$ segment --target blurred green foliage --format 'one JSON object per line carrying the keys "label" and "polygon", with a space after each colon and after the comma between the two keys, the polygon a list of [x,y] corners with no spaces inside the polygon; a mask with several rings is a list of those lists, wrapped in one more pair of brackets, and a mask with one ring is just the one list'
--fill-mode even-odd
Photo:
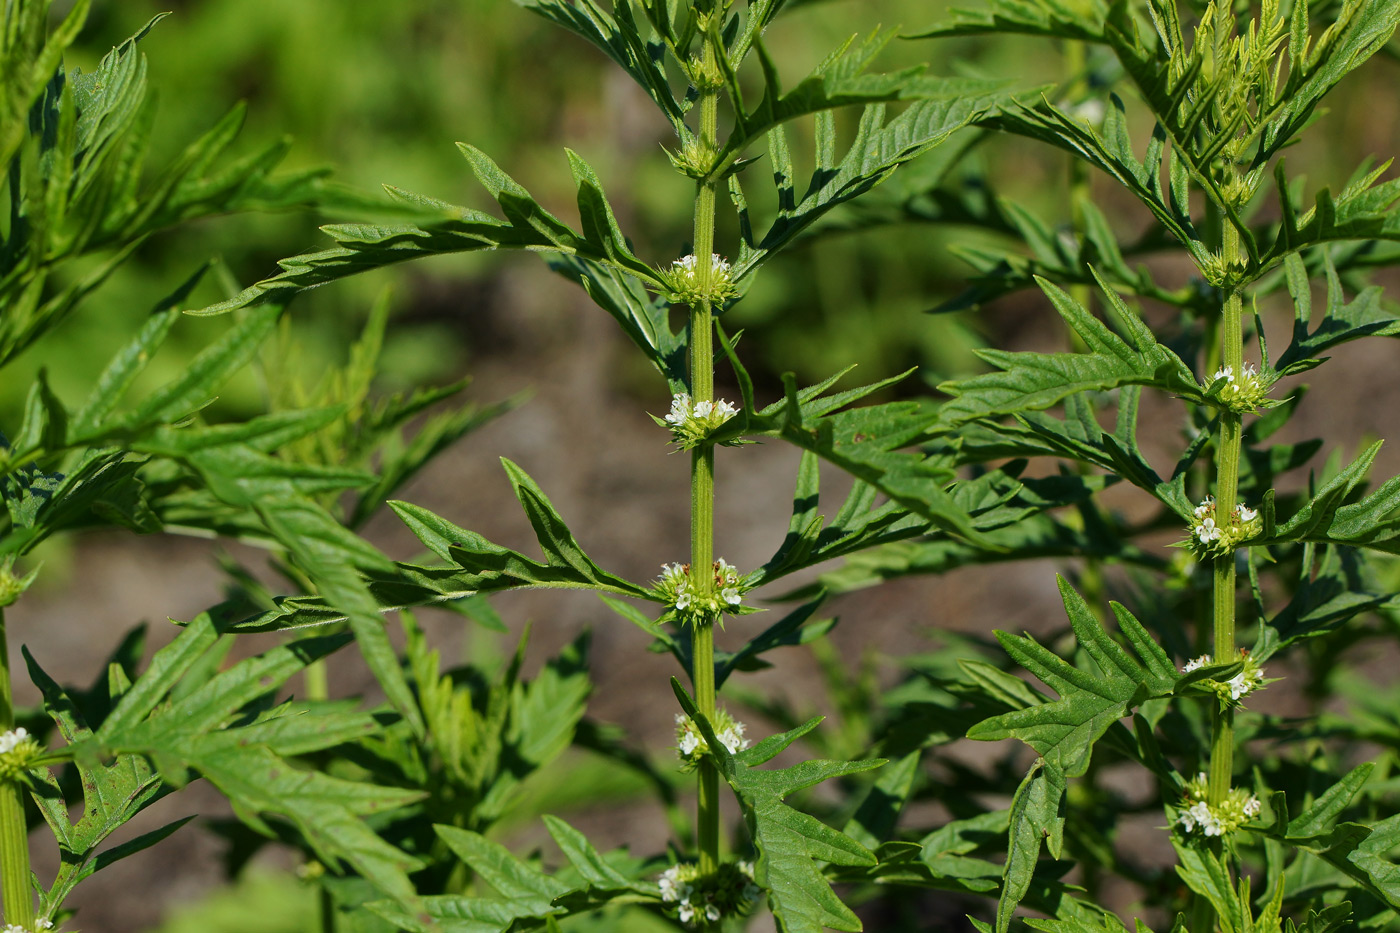
{"label": "blurred green foliage", "polygon": [[[385,183],[478,204],[480,196],[452,142],[468,141],[505,165],[544,203],[569,215],[572,192],[562,148],[566,142],[596,166],[639,243],[674,243],[672,254],[642,257],[658,265],[686,252],[690,233],[685,180],[673,173],[658,150],[669,130],[597,51],[504,0],[418,0],[405,4],[333,0],[108,0],[98,3],[69,59],[86,69],[158,11],[172,11],[143,42],[160,100],[154,163],[167,163],[181,142],[204,130],[239,99],[249,103],[240,151],[290,134],[294,139],[288,168],[333,165],[338,181],[369,193]],[[923,314],[959,293],[967,268],[948,247],[973,245],[987,233],[915,223],[861,237],[842,236],[840,228],[859,225],[859,215],[838,214],[830,231],[775,263],[729,325],[745,330],[760,381],[790,369],[811,380],[855,361],[874,376],[922,365],[926,384],[971,371],[981,332],[1025,325],[1016,303],[991,322]],[[396,273],[366,275],[327,295],[311,292],[299,302],[293,323],[314,367],[329,366],[358,331],[378,290],[393,282],[395,319],[385,348],[387,389],[451,378],[467,370],[473,356],[497,351],[506,320],[520,312],[500,285],[514,270],[546,277],[537,263],[466,255]],[[277,258],[325,245],[311,216],[254,214],[189,227],[152,241],[60,331],[23,359],[13,386],[45,364],[60,395],[107,355],[148,306],[211,255],[222,257],[231,272],[224,290],[267,276]],[[792,75],[813,65],[817,55],[875,17],[913,32],[955,5],[947,0],[827,0],[802,4],[778,24],[772,47],[780,68]],[[973,37],[936,44],[896,41],[882,55],[889,68],[937,57],[933,71],[1013,77],[1027,86],[1055,84],[1066,65],[1041,42]],[[1068,217],[1069,175],[1035,149],[975,141],[993,176],[1016,181],[996,194],[1046,218]],[[1291,157],[1327,181],[1378,145],[1396,119],[1393,96],[1357,93],[1330,118],[1346,131],[1316,137],[1351,145],[1312,145]],[[168,360],[157,362],[152,378],[162,378],[182,366],[182,353],[204,343],[206,323],[188,322],[174,334]],[[260,389],[251,379],[230,388],[220,403],[236,413],[249,411]],[[1119,230],[1134,231],[1144,223],[1133,205],[1109,216]],[[0,411],[14,413],[20,400],[14,387],[0,387]],[[792,133],[799,174],[812,155],[800,147],[811,133]],[[635,388],[643,377],[622,373],[623,388]],[[527,59],[529,81],[511,80]],[[211,285],[196,300],[224,297]],[[875,195],[897,203],[899,191]]]}

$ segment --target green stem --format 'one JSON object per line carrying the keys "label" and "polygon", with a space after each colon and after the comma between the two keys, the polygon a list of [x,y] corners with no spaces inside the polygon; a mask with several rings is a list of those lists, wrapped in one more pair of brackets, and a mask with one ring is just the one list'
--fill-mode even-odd
{"label": "green stem", "polygon": [[[1220,663],[1236,658],[1235,630],[1236,620],[1236,574],[1234,553],[1216,557],[1213,569],[1213,658]],[[1242,415],[1222,410],[1217,455],[1216,512],[1218,523],[1230,523],[1237,504],[1242,434]],[[1208,800],[1213,806],[1223,802],[1229,791],[1233,769],[1233,714],[1227,709],[1212,716],[1212,742],[1209,771]],[[1220,336],[1221,359],[1237,376],[1242,373],[1243,355],[1242,304],[1239,291],[1232,288],[1225,298]],[[1227,222],[1222,231],[1222,254],[1228,268],[1237,259],[1240,247],[1238,231]]]}
{"label": "green stem", "polygon": [[[1218,418],[1220,431],[1217,444],[1215,503],[1217,522],[1227,525],[1232,519],[1237,502],[1242,440],[1242,415],[1223,410]],[[1218,662],[1236,658],[1236,581],[1235,556],[1232,552],[1216,557],[1213,562],[1213,659]],[[1207,802],[1214,807],[1223,803],[1230,792],[1234,767],[1233,710],[1220,708],[1217,700],[1212,699],[1211,736],[1207,774]],[[1225,297],[1219,331],[1219,360],[1237,376],[1242,375],[1243,353],[1242,302],[1238,288],[1231,287]],[[1192,904],[1192,930],[1207,933],[1216,929],[1215,910],[1203,896],[1197,895]],[[1239,256],[1240,243],[1238,230],[1227,220],[1222,223],[1221,253],[1227,268],[1232,268]]]}
{"label": "green stem", "polygon": [[[691,469],[691,582],[703,601],[713,584],[714,482],[714,446],[702,443],[692,454]],[[713,347],[713,315],[708,296],[692,307],[689,331],[690,392],[693,402],[714,401]],[[713,763],[703,760],[698,770],[697,832],[700,872],[708,874],[719,870],[719,818],[718,775]],[[712,174],[699,181],[695,204],[693,250],[699,292],[707,296],[713,283],[714,228],[717,179]],[[707,622],[695,624],[692,636],[692,678],[698,711],[713,723],[716,709],[715,693],[713,623]],[[704,88],[700,100],[700,143],[703,151],[717,151],[718,88]],[[707,34],[705,38],[702,66],[707,73],[715,69],[715,47]]]}
{"label": "green stem", "polygon": [[[27,929],[33,929],[35,918],[22,786],[18,780],[0,780],[0,916],[7,925],[12,924]],[[0,733],[11,731],[15,725],[12,688],[3,609],[0,609]]]}

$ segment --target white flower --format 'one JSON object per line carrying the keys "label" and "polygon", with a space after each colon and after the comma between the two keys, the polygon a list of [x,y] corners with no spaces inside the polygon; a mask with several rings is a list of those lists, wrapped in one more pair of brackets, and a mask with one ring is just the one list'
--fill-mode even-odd
{"label": "white flower", "polygon": [[1246,696],[1262,685],[1263,679],[1262,670],[1255,666],[1251,666],[1247,664],[1245,669],[1227,682],[1231,699],[1237,701]]}
{"label": "white flower", "polygon": [[1211,663],[1211,655],[1205,654],[1186,663],[1181,669],[1183,674],[1190,673],[1210,663]]}
{"label": "white flower", "polygon": [[713,415],[723,421],[725,421],[737,415],[739,410],[733,405],[725,400],[721,399],[715,401],[713,407]]}
{"label": "white flower", "polygon": [[[683,449],[693,448],[699,445],[740,411],[735,406],[723,399],[694,402],[686,392],[673,395],[669,411],[663,418],[654,420],[670,429],[673,442]],[[726,440],[726,444],[734,443]]]}
{"label": "white flower", "polygon": [[673,262],[667,278],[672,291],[671,298],[677,302],[694,305],[705,301],[720,302],[732,297],[737,293],[731,275],[731,265],[718,254],[712,254],[708,289],[702,286],[697,257],[690,254]]}
{"label": "white flower", "polygon": [[1206,801],[1199,801],[1180,814],[1179,821],[1187,832],[1194,832],[1198,830],[1207,836],[1221,836],[1221,826]]}
{"label": "white flower", "polygon": [[682,866],[677,865],[666,870],[658,881],[663,901],[670,902],[687,899],[693,887],[688,880],[682,876]]}
{"label": "white flower", "polygon": [[744,736],[746,729],[744,724],[736,720],[732,726],[719,733],[717,737],[730,753],[736,753],[748,747],[749,743]]}
{"label": "white flower", "polygon": [[687,393],[681,393],[673,396],[670,410],[663,420],[674,425],[681,425],[690,415],[690,399]]}
{"label": "white flower", "polygon": [[1217,540],[1221,537],[1221,531],[1212,518],[1205,518],[1196,529],[1196,535],[1202,543],[1208,543]]}
{"label": "white flower", "polygon": [[1206,386],[1207,391],[1217,381],[1224,380],[1225,384],[1220,387],[1214,398],[1228,410],[1240,412],[1253,412],[1267,399],[1273,381],[1261,377],[1253,363],[1243,363],[1238,376],[1231,366],[1223,366],[1216,371]]}
{"label": "white flower", "polygon": [[1252,509],[1240,504],[1235,507],[1236,514],[1242,521],[1247,523],[1255,520],[1258,516],[1257,510]]}
{"label": "white flower", "polygon": [[12,751],[22,743],[29,739],[29,734],[26,729],[22,727],[15,728],[0,735],[0,754],[8,753]]}
{"label": "white flower", "polygon": [[702,594],[687,565],[676,563],[663,565],[654,589],[662,600],[672,606],[682,621],[697,624],[709,624],[715,622],[726,612],[731,612],[742,604],[744,586],[738,569],[720,557],[713,565],[713,578],[708,592]]}
{"label": "white flower", "polygon": [[1258,816],[1261,810],[1261,803],[1257,796],[1250,795],[1243,805],[1243,811],[1245,815],[1252,818]]}
{"label": "white flower", "polygon": [[1194,509],[1194,515],[1199,520],[1214,512],[1215,508],[1215,500],[1213,496],[1207,495],[1205,499]]}
{"label": "white flower", "polygon": [[678,912],[678,917],[682,922],[689,923],[694,919],[696,912],[693,906],[687,900],[680,904]]}

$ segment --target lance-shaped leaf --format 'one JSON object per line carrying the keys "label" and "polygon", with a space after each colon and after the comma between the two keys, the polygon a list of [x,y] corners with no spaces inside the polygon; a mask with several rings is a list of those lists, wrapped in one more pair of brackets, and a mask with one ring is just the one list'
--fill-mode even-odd
{"label": "lance-shaped leaf", "polygon": [[[734,129],[725,145],[725,153],[740,154],[748,145],[773,127],[799,116],[843,106],[895,100],[912,90],[911,84],[926,68],[922,65],[909,67],[893,73],[869,74],[867,70],[874,59],[895,35],[895,30],[876,30],[858,44],[854,35],[832,52],[798,85],[784,93],[774,64],[760,43],[759,50],[765,81],[764,95],[759,104],[751,110],[740,109]],[[973,82],[964,82],[961,86],[970,87]]]}
{"label": "lance-shaped leaf", "polygon": [[817,164],[806,192],[797,198],[795,173],[781,125],[769,131],[768,142],[774,182],[778,190],[779,212],[761,239],[754,238],[750,213],[736,175],[730,177],[730,192],[740,213],[742,242],[733,273],[736,280],[749,275],[768,258],[836,206],[870,191],[900,166],[935,147],[1007,98],[999,85],[950,81],[913,104],[887,123],[884,104],[871,104],[863,111],[855,137],[844,157],[836,161],[836,123],[828,110],[817,115]]}
{"label": "lance-shaped leaf", "polygon": [[1067,3],[1062,0],[991,0],[977,9],[954,7],[947,18],[907,38],[938,38],[969,35],[1016,33],[1089,42],[1103,41],[1103,28],[1108,6],[1101,0],[1092,0],[1088,3]]}
{"label": "lance-shaped leaf", "polygon": [[[81,816],[76,822],[70,821],[68,804],[59,785],[48,770],[38,775],[30,793],[59,844],[62,862],[43,903],[46,914],[60,907],[75,886],[93,873],[170,835],[193,817],[183,818],[128,842],[99,852],[100,847],[114,831],[172,789],[141,755],[122,754],[109,763],[75,760],[83,794]],[[45,712],[55,721],[66,743],[73,746],[89,739],[93,735],[72,697],[47,675],[26,649],[24,655],[32,681],[43,692]],[[112,694],[129,687],[124,674],[113,672],[109,679]]]}
{"label": "lance-shaped leaf", "polygon": [[998,631],[995,635],[1008,654],[1059,694],[1058,699],[1012,710],[984,721],[968,731],[968,738],[994,740],[1016,737],[1032,747],[1042,756],[1024,780],[1013,804],[1006,875],[998,908],[997,931],[1004,933],[1018,903],[1030,886],[1042,840],[1047,840],[1052,856],[1058,858],[1062,835],[1058,813],[1067,778],[1080,776],[1087,770],[1095,743],[1117,722],[1146,700],[1173,695],[1180,677],[1172,660],[1131,613],[1117,603],[1111,604],[1120,629],[1132,647],[1131,655],[1105,630],[1084,601],[1063,578],[1058,578],[1062,599],[1078,643],[1094,662],[1094,670],[1079,669],[1053,654],[1030,637]]}
{"label": "lance-shaped leaf", "polygon": [[1124,542],[1120,538],[1101,529],[1072,527],[1047,514],[1035,514],[1012,525],[982,532],[986,545],[979,545],[948,537],[896,542],[861,551],[849,556],[840,568],[823,574],[814,583],[785,594],[788,599],[809,598],[820,590],[833,595],[874,586],[884,581],[912,575],[941,575],[960,567],[1027,559],[1092,557],[1159,568],[1164,565],[1163,559]]}
{"label": "lance-shaped leaf", "polygon": [[[441,839],[483,881],[498,893],[496,897],[452,895],[427,896],[417,902],[418,911],[410,911],[400,903],[386,901],[370,904],[368,909],[404,930],[420,933],[442,930],[452,933],[501,933],[556,928],[551,921],[595,910],[621,897],[632,903],[660,902],[660,890],[654,883],[639,881],[618,867],[619,853],[600,854],[579,832],[557,817],[544,816],[547,828],[569,863],[569,868],[549,876],[534,864],[519,859],[502,846],[474,832],[443,825],[433,827]],[[638,865],[625,866],[634,874]]]}
{"label": "lance-shaped leaf", "polygon": [[1315,245],[1350,240],[1378,240],[1394,242],[1400,239],[1400,216],[1393,208],[1400,196],[1400,179],[1380,180],[1390,167],[1389,162],[1371,170],[1369,163],[1363,165],[1341,192],[1334,195],[1329,187],[1320,189],[1314,197],[1313,205],[1305,211],[1299,201],[1302,192],[1291,189],[1285,174],[1285,163],[1281,160],[1275,165],[1274,178],[1281,209],[1281,216],[1273,241],[1259,259],[1260,271],[1266,271],[1291,254]]}
{"label": "lance-shaped leaf", "polygon": [[1400,910],[1400,868],[1392,859],[1392,853],[1400,841],[1400,816],[1392,816],[1369,826],[1351,822],[1334,823],[1370,779],[1374,764],[1367,761],[1339,779],[1298,815],[1290,819],[1285,795],[1280,791],[1271,795],[1270,806],[1275,815],[1273,824],[1259,832],[1322,859],[1343,875],[1378,898],[1393,910]]}
{"label": "lance-shaped leaf", "polygon": [[1163,480],[1143,455],[1137,437],[1141,389],[1136,386],[1123,386],[1118,392],[1118,409],[1114,430],[1110,433],[1100,428],[1093,403],[1083,395],[1071,395],[1063,400],[1063,419],[1040,411],[1018,412],[1015,424],[967,424],[960,431],[962,457],[972,464],[999,457],[1059,456],[1098,466],[1121,479],[1126,479],[1154,496],[1184,519],[1189,519],[1194,505],[1185,494],[1185,478],[1210,436],[1204,431],[1187,448],[1174,467],[1170,479]]}
{"label": "lance-shaped leaf", "polygon": [[717,440],[747,436],[772,436],[781,438],[832,463],[938,527],[974,541],[979,536],[968,515],[947,490],[957,476],[944,457],[911,452],[904,449],[933,438],[930,430],[937,418],[923,402],[904,402],[838,411],[848,405],[902,379],[906,374],[829,396],[822,395],[846,373],[839,373],[810,388],[798,390],[792,373],[784,376],[785,398],[755,412],[751,380],[734,353],[731,342],[721,333],[721,344],[740,378],[745,410],[714,435]]}
{"label": "lance-shaped leaf", "polygon": [[940,408],[940,420],[952,426],[973,420],[1047,408],[1076,393],[1132,385],[1154,386],[1189,399],[1202,400],[1202,392],[1187,366],[1172,350],[1157,342],[1147,325],[1100,279],[1115,323],[1131,343],[1118,336],[1067,293],[1048,281],[1040,280],[1040,286],[1065,321],[1086,344],[1086,353],[1047,353],[980,350],[978,356],[1002,370],[939,386],[940,390],[955,397]]}
{"label": "lance-shaped leaf", "polygon": [[1392,553],[1400,552],[1400,477],[1392,478],[1368,496],[1350,505],[1343,505],[1362,484],[1383,443],[1378,441],[1360,454],[1352,463],[1316,491],[1288,521],[1278,525],[1273,535],[1265,541],[1308,541],[1365,547]]}
{"label": "lance-shaped leaf", "polygon": [[1375,591],[1381,589],[1368,579],[1359,554],[1351,549],[1328,546],[1324,550],[1320,559],[1299,582],[1288,604],[1261,625],[1259,636],[1250,653],[1260,664],[1280,650],[1300,641],[1330,633],[1358,616],[1395,603],[1395,594]]}
{"label": "lance-shaped leaf", "polygon": [[1295,16],[1289,48],[1291,61],[1287,81],[1276,91],[1275,106],[1256,116],[1261,125],[1258,149],[1253,160],[1253,165],[1261,165],[1288,143],[1309,123],[1318,104],[1348,73],[1356,69],[1386,44],[1400,23],[1400,2],[1396,0],[1347,0],[1337,12],[1337,19],[1310,48],[1306,30],[1307,6],[1301,6],[1302,16]]}
{"label": "lance-shaped leaf", "polygon": [[339,244],[336,248],[281,260],[283,273],[250,286],[234,298],[202,309],[199,314],[217,314],[270,301],[286,300],[300,290],[377,268],[431,255],[493,249],[521,249],[574,256],[617,267],[658,290],[664,285],[652,269],[633,255],[622,234],[594,172],[576,153],[568,152],[575,182],[583,233],[578,233],[546,210],[527,191],[479,150],[466,144],[458,144],[479,183],[497,200],[506,219],[502,221],[482,212],[394,190],[390,192],[434,215],[433,221],[425,224],[340,224],[321,228]]}
{"label": "lance-shaped leaf", "polygon": [[755,587],[806,567],[882,544],[918,535],[928,529],[929,521],[894,502],[877,503],[878,490],[868,483],[857,481],[834,518],[829,524],[819,512],[820,472],[818,454],[808,450],[803,453],[799,468],[788,530],[776,553],[745,582]]}
{"label": "lance-shaped leaf", "polygon": [[513,488],[531,523],[546,559],[543,563],[489,541],[474,532],[467,531],[418,506],[396,501],[388,504],[431,551],[465,571],[451,585],[484,592],[500,589],[530,587],[588,588],[648,599],[652,591],[602,570],[583,550],[540,487],[518,465],[502,458]]}
{"label": "lance-shaped leaf", "polygon": [[[1144,159],[1138,160],[1127,130],[1127,120],[1123,102],[1113,94],[1102,127],[1097,130],[1088,123],[1045,102],[1033,108],[1017,103],[1010,104],[980,123],[986,126],[1036,139],[1062,149],[1113,177],[1150,210],[1158,222],[1204,267],[1212,255],[1191,220],[1188,185],[1189,176],[1179,157],[1166,151],[1166,132],[1157,126],[1147,146]],[[1164,192],[1161,181],[1164,167],[1170,180],[1169,189]]]}
{"label": "lance-shaped leaf", "polygon": [[879,767],[883,760],[845,762],[809,761],[783,769],[762,771],[755,766],[767,762],[819,723],[818,719],[783,734],[769,738],[738,754],[729,753],[678,681],[671,682],[682,708],[696,723],[713,752],[718,770],[736,795],[758,855],[755,867],[755,880],[768,894],[769,904],[784,933],[820,933],[825,928],[846,931],[861,931],[860,920],[836,895],[818,865],[823,862],[838,866],[876,866],[876,856],[854,839],[782,803],[791,793],[830,779]]}
{"label": "lance-shaped leaf", "polygon": [[1274,365],[1277,371],[1286,372],[1294,364],[1317,359],[1320,353],[1341,343],[1369,336],[1400,336],[1400,320],[1381,306],[1382,287],[1376,286],[1366,288],[1351,302],[1346,302],[1340,279],[1330,254],[1323,252],[1327,286],[1326,307],[1314,322],[1309,274],[1301,257],[1291,253],[1285,260],[1287,283],[1295,304],[1295,319],[1291,343]]}
{"label": "lance-shaped leaf", "polygon": [[[245,660],[204,680],[192,689],[171,691],[179,680],[193,670],[217,637],[212,620],[206,614],[191,622],[176,640],[156,654],[148,671],[127,690],[96,734],[74,749],[78,759],[116,752],[149,756],[167,780],[176,781],[188,770],[199,773],[220,788],[246,822],[265,833],[270,831],[261,817],[272,814],[292,822],[327,865],[347,864],[386,893],[407,900],[415,895],[406,874],[420,866],[416,860],[383,841],[361,821],[364,816],[399,808],[420,799],[420,793],[347,781],[292,766],[281,754],[300,754],[362,734],[372,720],[341,708],[325,717],[300,722],[300,707],[286,704],[250,718],[250,708],[309,663],[346,644],[347,638],[304,639]],[[350,722],[335,721],[348,715]]]}

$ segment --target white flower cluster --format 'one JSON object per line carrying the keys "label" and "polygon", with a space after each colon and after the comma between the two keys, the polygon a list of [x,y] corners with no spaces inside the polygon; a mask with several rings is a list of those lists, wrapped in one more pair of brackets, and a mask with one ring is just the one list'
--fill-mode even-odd
{"label": "white flower cluster", "polygon": [[1205,386],[1208,397],[1227,410],[1244,413],[1253,413],[1266,400],[1272,383],[1261,376],[1252,363],[1243,363],[1240,374],[1235,374],[1232,366],[1224,366],[1217,370]]}
{"label": "white flower cluster", "polygon": [[735,296],[737,292],[732,279],[730,264],[717,254],[712,254],[708,288],[701,282],[699,261],[695,255],[688,255],[673,262],[670,270],[664,277],[670,288],[670,298],[675,302],[694,306],[707,301],[716,304]]}
{"label": "white flower cluster", "polygon": [[683,449],[694,448],[703,442],[724,424],[739,413],[739,409],[724,399],[712,401],[705,400],[693,402],[688,394],[682,393],[673,397],[669,413],[657,422],[669,427],[674,442]]}
{"label": "white flower cluster", "polygon": [[[35,922],[34,933],[45,933],[53,928],[54,924],[49,919],[40,919]],[[18,924],[7,924],[0,933],[32,933],[24,927]]]}
{"label": "white flower cluster", "polygon": [[[1255,691],[1267,685],[1262,668],[1248,653],[1242,650],[1241,659],[1245,667],[1237,674],[1225,682],[1205,681],[1204,685],[1215,691],[1219,696],[1222,703],[1233,706],[1239,705],[1241,700]],[[1181,669],[1183,674],[1190,673],[1212,663],[1212,655],[1206,654],[1187,662]]]}
{"label": "white flower cluster", "polygon": [[1213,496],[1208,496],[1194,509],[1188,544],[1202,557],[1212,557],[1230,554],[1243,542],[1262,533],[1263,524],[1258,511],[1241,504],[1235,506],[1231,520],[1222,524],[1217,521],[1216,503]]}
{"label": "white flower cluster", "polygon": [[1259,815],[1262,805],[1256,796],[1241,788],[1232,788],[1222,803],[1213,807],[1207,802],[1208,788],[1208,779],[1204,771],[1186,785],[1183,802],[1184,806],[1178,815],[1177,822],[1186,833],[1198,833],[1207,837],[1219,837],[1231,833],[1248,820]]}
{"label": "white flower cluster", "polygon": [[[684,770],[692,770],[709,752],[709,746],[692,718],[679,712],[675,718],[676,723],[677,751]],[[748,748],[751,742],[745,737],[746,725],[737,720],[725,709],[718,709],[713,719],[716,735],[721,744],[732,754]]]}
{"label": "white flower cluster", "polygon": [[678,864],[664,871],[658,881],[663,902],[675,905],[678,919],[688,925],[697,925],[702,922],[715,923],[727,916],[741,916],[750,912],[762,894],[754,879],[754,868],[751,861],[739,861],[722,865],[713,875],[706,877],[701,875],[697,866],[689,864]]}
{"label": "white flower cluster", "polygon": [[38,744],[23,727],[0,733],[0,780],[11,780],[23,774],[29,767],[32,760],[40,755],[41,750]]}
{"label": "white flower cluster", "polygon": [[13,751],[21,745],[30,740],[26,728],[20,727],[0,734],[0,755],[7,754]]}
{"label": "white flower cluster", "polygon": [[736,567],[721,558],[714,562],[711,585],[707,592],[702,593],[692,578],[690,564],[664,564],[655,589],[674,609],[680,621],[696,624],[709,624],[719,619],[723,612],[732,610],[741,604],[743,592],[742,579]]}

